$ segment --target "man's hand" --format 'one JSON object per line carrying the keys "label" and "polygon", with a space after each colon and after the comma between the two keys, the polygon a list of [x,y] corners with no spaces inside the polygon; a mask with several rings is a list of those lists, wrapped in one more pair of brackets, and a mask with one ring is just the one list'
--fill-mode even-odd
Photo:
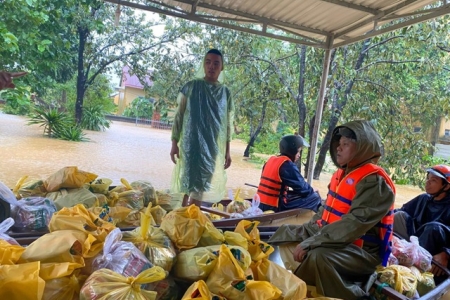
{"label": "man's hand", "polygon": [[229,152],[227,152],[225,156],[225,157],[224,169],[228,169],[226,168],[230,167],[232,161]]}
{"label": "man's hand", "polygon": [[[176,141],[172,141],[172,146],[170,154],[172,162],[175,164],[176,164],[176,162],[179,158],[179,148]],[[177,157],[175,160],[175,156]]]}
{"label": "man's hand", "polygon": [[307,252],[307,251],[301,248],[300,244],[298,244],[294,250],[293,255],[294,260],[301,263],[306,258]]}
{"label": "man's hand", "polygon": [[15,86],[13,82],[12,83],[13,78],[15,78],[23,76],[29,73],[27,72],[12,72],[0,71],[0,90],[7,88],[15,88]]}
{"label": "man's hand", "polygon": [[[444,267],[447,267],[448,265],[449,259],[449,255],[445,252],[441,252],[441,253],[434,255],[433,258],[435,261]],[[442,269],[437,266],[433,264],[431,270],[429,271],[435,275],[433,276],[439,276],[447,274],[442,270]]]}

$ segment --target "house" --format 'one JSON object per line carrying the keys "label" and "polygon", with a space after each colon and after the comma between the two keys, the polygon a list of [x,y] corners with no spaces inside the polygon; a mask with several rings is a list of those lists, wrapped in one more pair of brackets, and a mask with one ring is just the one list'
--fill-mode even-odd
{"label": "house", "polygon": [[[118,106],[117,115],[122,115],[125,109],[132,101],[138,97],[145,97],[146,95],[144,90],[144,86],[136,75],[130,75],[131,68],[125,65],[122,69],[122,73],[120,82],[120,86],[117,88],[118,92],[114,99],[114,103]],[[153,86],[153,82],[149,74],[145,79],[145,84],[149,87]]]}
{"label": "house", "polygon": [[443,116],[436,126],[435,131],[435,140],[434,138],[435,145],[435,149],[434,156],[437,157],[445,159],[450,160],[450,120],[444,117]]}

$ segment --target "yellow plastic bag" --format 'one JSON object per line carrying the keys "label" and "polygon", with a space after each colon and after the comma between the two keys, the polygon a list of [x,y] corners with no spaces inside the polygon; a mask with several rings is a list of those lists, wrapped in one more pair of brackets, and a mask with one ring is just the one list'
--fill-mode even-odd
{"label": "yellow plastic bag", "polygon": [[71,275],[80,266],[76,263],[70,262],[63,262],[61,263],[41,263],[39,275],[42,279],[46,280],[46,281],[51,279],[65,277]]}
{"label": "yellow plastic bag", "polygon": [[107,194],[109,190],[110,185],[112,184],[112,180],[108,178],[99,178],[89,184],[89,189],[92,193]]}
{"label": "yellow plastic bag", "polygon": [[160,227],[165,231],[178,249],[188,249],[196,247],[204,231],[206,222],[208,221],[207,217],[200,211],[200,208],[194,205],[189,205],[191,206],[178,208],[169,213],[164,217]]}
{"label": "yellow plastic bag", "polygon": [[82,204],[87,208],[95,206],[98,202],[97,198],[93,193],[88,190],[84,188],[76,188],[72,189],[61,189],[55,192],[51,192],[46,194],[46,198],[53,200],[55,205],[58,211],[64,207],[72,207],[78,204]]}
{"label": "yellow plastic bag", "polygon": [[291,300],[304,299],[307,294],[307,286],[305,282],[284,268],[269,260],[265,258],[257,262],[253,262],[251,266],[254,276],[255,280],[263,281],[267,281],[274,285],[282,291],[282,300]]}
{"label": "yellow plastic bag", "polygon": [[140,218],[139,211],[124,207],[121,206],[113,207],[106,206],[100,207],[94,207],[87,209],[91,212],[103,220],[111,223],[119,227],[123,227],[140,226]]}
{"label": "yellow plastic bag", "polygon": [[88,183],[96,179],[97,175],[92,173],[79,170],[76,166],[69,166],[61,169],[55,173],[51,175],[43,182],[47,192],[53,192],[58,190],[62,188],[80,188],[84,186],[84,184]]}
{"label": "yellow plastic bag", "polygon": [[226,300],[226,298],[221,297],[210,292],[206,284],[203,280],[199,280],[199,281],[193,283],[188,289],[185,293],[181,300],[192,300],[196,299],[205,300]]}
{"label": "yellow plastic bag", "polygon": [[151,205],[150,203],[145,213],[141,213],[142,225],[131,231],[127,231],[123,232],[122,240],[132,242],[155,266],[159,266],[168,272],[172,269],[176,256],[176,251],[173,243],[164,231],[160,228],[151,226],[151,218],[149,212]]}
{"label": "yellow plastic bag", "polygon": [[80,274],[80,270],[74,270],[73,274],[61,277],[57,277],[50,279],[45,280],[45,287],[43,297],[42,299],[49,300],[75,300],[79,299],[79,293],[81,288],[88,276]]}
{"label": "yellow plastic bag", "polygon": [[[220,251],[221,245],[214,245],[212,246],[195,248],[183,251],[178,254],[173,270],[174,275],[179,278],[184,279],[189,281],[206,280],[216,264]],[[251,256],[244,248],[237,246],[227,245],[239,265],[243,270],[247,270],[250,266],[251,262]]]}
{"label": "yellow plastic bag", "polygon": [[85,264],[83,256],[90,251],[91,246],[96,240],[94,237],[80,231],[74,230],[61,230],[47,234],[40,237],[28,246],[27,246],[20,259],[19,263],[39,261],[43,263],[75,263],[74,268],[82,268]]}
{"label": "yellow plastic bag", "polygon": [[387,267],[383,267],[379,266],[377,270],[379,280],[383,283],[387,283],[398,292],[410,298],[415,294],[417,286],[417,279],[412,272],[410,268],[400,265],[392,265]]}
{"label": "yellow plastic bag", "polygon": [[260,222],[259,221],[255,221],[241,220],[236,227],[235,232],[240,233],[243,237],[247,239],[248,245],[248,250],[252,257],[252,261],[258,261],[264,258],[268,258],[274,250],[274,248],[268,244],[260,240],[260,236],[259,231],[257,228]]}
{"label": "yellow plastic bag", "polygon": [[436,287],[435,284],[434,277],[433,273],[429,272],[421,272],[417,267],[413,266],[410,269],[417,279],[417,291],[421,297]]}
{"label": "yellow plastic bag", "polygon": [[279,299],[282,293],[277,287],[266,281],[256,281],[247,279],[244,271],[240,266],[230,251],[225,245],[221,245],[218,261],[213,270],[210,274],[206,282],[211,292],[221,295],[228,299],[253,300],[264,300]]}
{"label": "yellow plastic bag", "polygon": [[151,202],[152,206],[156,206],[158,204],[156,192],[153,186],[150,182],[142,180],[137,180],[139,181],[135,181],[131,182],[130,186],[131,186],[133,190],[137,190],[142,192],[143,198],[143,206],[148,206]]}
{"label": "yellow plastic bag", "polygon": [[231,189],[229,192],[229,198],[233,200],[227,205],[226,209],[228,213],[241,213],[247,209],[251,207],[251,202],[244,199],[240,197],[240,187],[236,192],[234,196],[232,194]]}
{"label": "yellow plastic bag", "polygon": [[[225,211],[223,204],[219,203],[213,203],[211,207],[219,211]],[[210,216],[211,220],[218,220],[222,219],[222,217],[216,214],[210,213]]]}
{"label": "yellow plastic bag", "polygon": [[16,264],[16,263],[20,258],[22,254],[25,250],[25,248],[19,245],[13,245],[4,240],[0,240],[0,265],[11,265]]}
{"label": "yellow plastic bag", "polygon": [[248,244],[247,239],[240,234],[240,233],[228,231],[225,231],[224,234],[225,244],[239,246],[247,250],[248,250]]}
{"label": "yellow plastic bag", "polygon": [[197,247],[201,247],[215,245],[220,245],[220,244],[224,243],[225,239],[223,234],[221,230],[217,229],[209,219],[205,222],[205,227],[202,235],[197,245]]}
{"label": "yellow plastic bag", "polygon": [[209,249],[205,247],[200,247],[186,250],[179,253],[172,271],[175,277],[186,280],[191,282],[203,279],[205,281],[213,269],[217,261],[217,255],[215,254]]}
{"label": "yellow plastic bag", "polygon": [[68,230],[66,229],[76,230],[92,235],[96,240],[91,246],[88,253],[84,253],[85,257],[91,257],[97,255],[100,251],[107,235],[116,227],[111,223],[104,221],[94,214],[81,204],[75,206],[70,208],[64,208],[59,211],[54,213],[48,227],[49,227],[50,232],[61,230]]}
{"label": "yellow plastic bag", "polygon": [[80,293],[80,300],[102,299],[115,300],[126,300],[130,299],[141,300],[155,300],[157,297],[157,292],[153,291],[149,291],[141,289],[141,285],[163,280],[166,276],[166,272],[161,267],[154,267],[144,271],[136,277],[125,277],[108,269],[100,269],[91,274],[82,287]]}
{"label": "yellow plastic bag", "polygon": [[28,176],[23,176],[18,181],[13,189],[13,192],[18,200],[22,198],[36,196],[44,197],[47,192],[44,186],[44,181],[41,179],[31,178]]}
{"label": "yellow plastic bag", "polygon": [[39,276],[40,261],[16,265],[0,265],[0,299],[21,299],[34,300],[32,299],[40,300],[42,297],[45,285],[45,281]]}
{"label": "yellow plastic bag", "polygon": [[[155,205],[157,206],[151,207],[150,212],[157,225],[160,225],[162,222],[163,217],[167,214],[166,210],[165,210],[159,205]],[[151,204],[152,203],[148,204],[151,205]]]}

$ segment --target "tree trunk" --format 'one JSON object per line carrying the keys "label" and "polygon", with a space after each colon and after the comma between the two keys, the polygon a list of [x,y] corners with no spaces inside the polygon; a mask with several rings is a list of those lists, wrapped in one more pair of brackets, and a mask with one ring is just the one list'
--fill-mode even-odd
{"label": "tree trunk", "polygon": [[79,26],[78,27],[79,42],[78,55],[77,82],[77,94],[75,106],[75,119],[77,124],[81,124],[83,111],[83,105],[84,95],[86,90],[87,72],[85,74],[84,65],[84,52],[87,39],[89,33],[89,29]]}
{"label": "tree trunk", "polygon": [[[333,113],[329,122],[327,131],[320,149],[318,157],[317,162],[314,168],[313,178],[318,180],[325,161],[326,155],[329,149],[331,141],[332,133],[336,126],[349,97],[357,74],[351,79],[348,82],[341,101],[339,101],[339,91],[343,86],[339,83],[335,83],[335,88],[338,92],[335,92],[333,97],[332,104]],[[363,63],[367,53],[366,51],[370,44],[370,39],[366,39],[362,44],[362,47],[354,68],[356,70],[360,69]]]}
{"label": "tree trunk", "polygon": [[[303,45],[300,52],[299,57],[299,78],[297,99],[298,115],[298,134],[305,138],[305,133],[306,111],[306,105],[304,99],[305,72],[306,66],[306,52],[307,46]],[[301,149],[299,161],[298,159],[297,165],[301,174],[302,171],[302,156],[303,152]]]}
{"label": "tree trunk", "polygon": [[267,104],[268,100],[265,100],[263,103],[261,116],[259,120],[258,124],[254,132],[251,134],[249,142],[247,145],[245,150],[244,151],[244,157],[249,157],[250,155],[250,147],[252,147],[263,126],[265,117]]}

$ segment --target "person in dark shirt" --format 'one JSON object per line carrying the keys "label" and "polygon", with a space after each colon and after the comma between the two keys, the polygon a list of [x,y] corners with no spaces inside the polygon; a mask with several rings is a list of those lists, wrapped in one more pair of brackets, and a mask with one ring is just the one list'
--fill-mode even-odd
{"label": "person in dark shirt", "polygon": [[[426,193],[419,195],[405,204],[395,213],[394,226],[394,232],[409,241],[410,236],[417,236],[422,247],[429,251],[435,261],[444,266],[449,267],[450,249],[450,167],[446,165],[437,165],[427,169],[427,175],[425,187]],[[433,265],[431,272],[436,276],[443,275],[443,270]]]}
{"label": "person in dark shirt", "polygon": [[295,163],[299,158],[301,149],[310,145],[299,135],[286,135],[279,142],[280,155],[270,157],[263,168],[261,177],[257,193],[260,199],[260,209],[264,211],[271,210],[277,212],[297,208],[303,208],[312,210],[316,213],[320,205],[322,200],[319,195],[304,179]]}

